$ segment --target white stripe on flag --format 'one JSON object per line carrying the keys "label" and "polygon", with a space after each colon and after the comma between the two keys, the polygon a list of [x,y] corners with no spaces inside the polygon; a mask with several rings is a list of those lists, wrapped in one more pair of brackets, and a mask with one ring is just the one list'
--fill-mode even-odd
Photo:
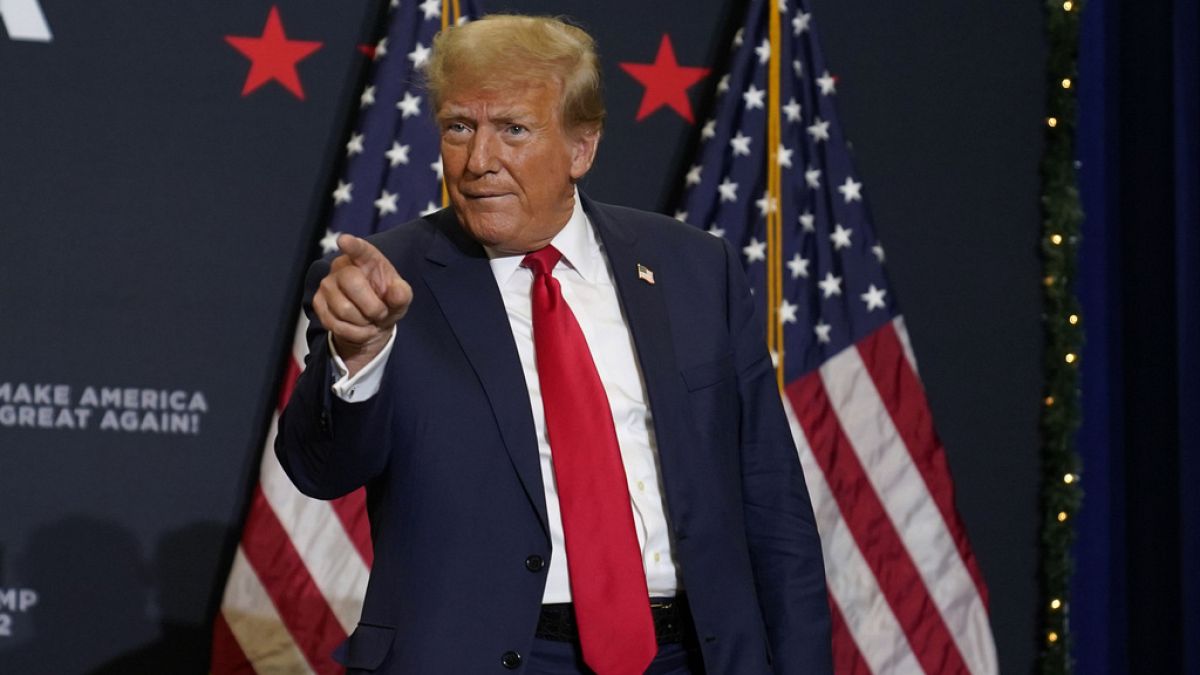
{"label": "white stripe on flag", "polygon": [[286,673],[290,675],[302,675],[314,673],[297,646],[239,545],[228,577],[222,603],[221,613],[247,659],[259,673]]}
{"label": "white stripe on flag", "polygon": [[285,474],[273,451],[278,418],[276,413],[270,426],[263,456],[260,481],[264,495],[305,565],[314,582],[347,634],[352,633],[359,620],[369,574],[369,570],[329,502],[309,498],[300,493]]}
{"label": "white stripe on flag", "polygon": [[903,315],[897,315],[892,321],[894,329],[899,340],[904,354],[909,365],[913,372],[919,377],[919,372],[916,359]]}
{"label": "white stripe on flag", "polygon": [[824,474],[814,456],[789,400],[784,396],[784,407],[799,454],[822,543],[827,581],[830,592],[841,611],[846,625],[861,654],[873,673],[919,673],[921,668],[897,620],[843,518]]}
{"label": "white stripe on flag", "polygon": [[993,641],[980,636],[991,636],[986,610],[942,517],[876,389],[858,350],[851,348],[843,350],[820,367],[821,378],[842,429],[853,447],[865,472],[910,555],[968,667],[978,675],[997,672]]}

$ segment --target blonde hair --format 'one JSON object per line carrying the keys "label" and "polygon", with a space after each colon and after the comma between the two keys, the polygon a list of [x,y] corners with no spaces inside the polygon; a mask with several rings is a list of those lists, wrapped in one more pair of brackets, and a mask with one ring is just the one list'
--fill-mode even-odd
{"label": "blonde hair", "polygon": [[594,40],[587,32],[556,17],[493,14],[471,22],[445,29],[434,38],[432,54],[425,67],[425,80],[436,111],[451,90],[467,87],[501,88],[553,80],[561,87],[561,118],[564,130],[601,131],[606,114],[602,94],[602,80]]}

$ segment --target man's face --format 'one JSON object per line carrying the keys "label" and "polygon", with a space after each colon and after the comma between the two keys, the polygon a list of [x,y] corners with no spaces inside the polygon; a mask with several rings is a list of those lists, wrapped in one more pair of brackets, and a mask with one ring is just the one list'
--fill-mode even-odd
{"label": "man's face", "polygon": [[461,222],[477,241],[506,253],[524,253],[545,246],[567,222],[573,209],[574,181],[583,176],[592,164],[599,133],[564,131],[560,117],[560,86],[554,83],[535,83],[501,88],[460,88],[449,91],[438,111],[443,169],[450,200]]}

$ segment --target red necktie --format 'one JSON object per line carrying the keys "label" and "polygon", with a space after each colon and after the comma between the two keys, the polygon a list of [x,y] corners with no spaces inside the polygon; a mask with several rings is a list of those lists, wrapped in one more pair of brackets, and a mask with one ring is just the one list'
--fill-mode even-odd
{"label": "red necktie", "polygon": [[585,339],[552,273],[562,253],[549,246],[526,255],[522,264],[535,272],[531,293],[536,361],[562,516],[572,595],[585,663],[598,675],[642,675],[658,651],[649,605],[647,585],[631,509],[630,497],[609,403]]}

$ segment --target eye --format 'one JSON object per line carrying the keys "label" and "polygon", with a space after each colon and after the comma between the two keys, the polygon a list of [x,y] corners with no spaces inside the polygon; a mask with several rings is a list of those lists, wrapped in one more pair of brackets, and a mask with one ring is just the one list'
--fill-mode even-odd
{"label": "eye", "polygon": [[527,134],[528,130],[525,126],[517,124],[512,124],[507,129],[508,134],[514,136],[522,136]]}

